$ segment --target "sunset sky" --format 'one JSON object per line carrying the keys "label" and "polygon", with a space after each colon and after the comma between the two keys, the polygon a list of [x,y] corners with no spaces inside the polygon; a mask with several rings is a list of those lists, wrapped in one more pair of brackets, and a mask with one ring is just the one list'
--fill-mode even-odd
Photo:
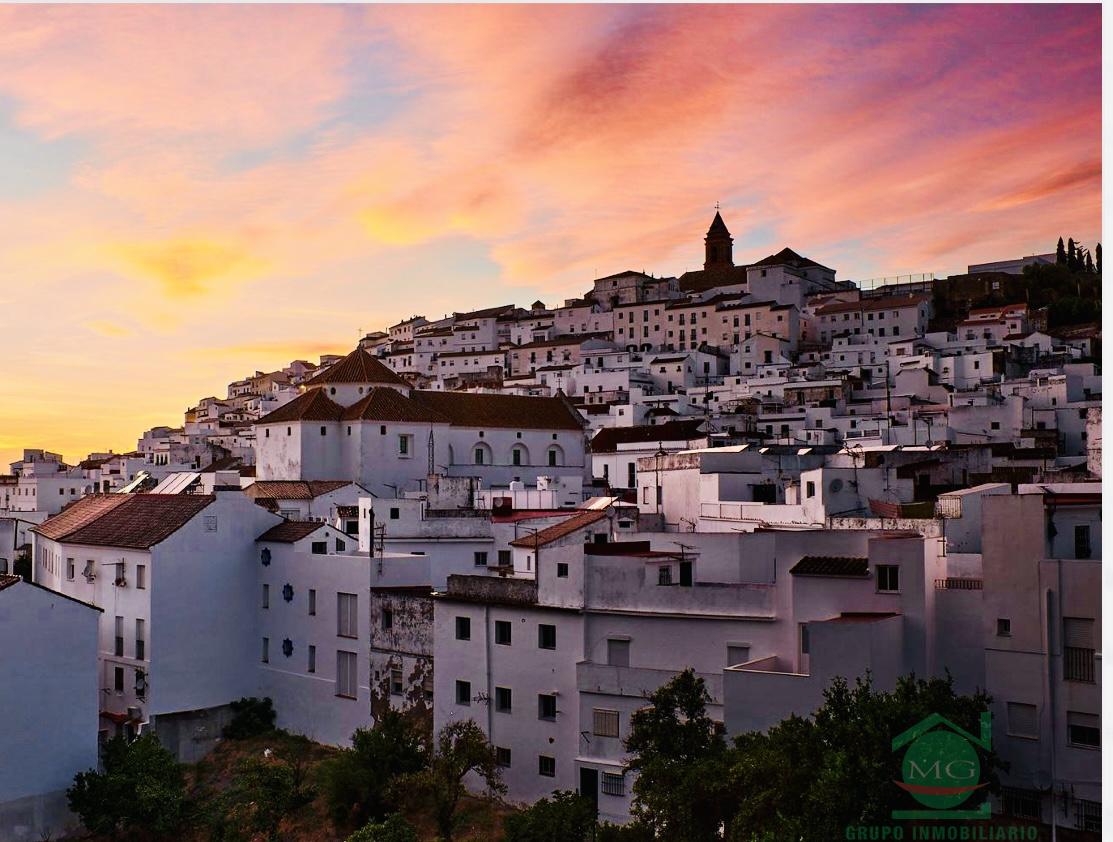
{"label": "sunset sky", "polygon": [[0,7],[0,297],[6,364],[0,387],[0,459],[5,465],[25,447],[46,447],[76,461],[92,450],[132,450],[142,429],[180,422],[184,408],[255,370],[351,349],[360,334],[416,313],[428,315],[539,298],[552,305],[585,291],[593,278],[628,268],[669,275],[702,265],[702,238],[718,200],[735,239],[735,262],[758,259],[787,245],[855,279],[915,272],[954,273],[974,263],[1052,250],[1060,233],[1092,245],[1100,236],[1100,6],[997,6],[162,7]]}

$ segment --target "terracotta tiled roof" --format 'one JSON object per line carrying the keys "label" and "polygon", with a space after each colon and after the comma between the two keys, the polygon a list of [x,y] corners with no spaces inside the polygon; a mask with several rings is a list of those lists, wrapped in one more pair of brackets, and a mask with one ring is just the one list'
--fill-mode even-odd
{"label": "terracotta tiled roof", "polygon": [[607,517],[607,511],[587,511],[573,515],[562,522],[546,528],[534,534],[510,542],[511,546],[525,548],[536,549],[556,541]]}
{"label": "terracotta tiled roof", "polygon": [[671,421],[657,425],[649,425],[615,428],[604,428],[598,431],[591,441],[591,449],[592,453],[616,452],[618,444],[633,443],[648,443],[662,441],[686,441],[704,437],[706,433],[700,432],[705,420],[698,419]]}
{"label": "terracotta tiled roof", "polygon": [[320,389],[314,389],[304,393],[286,404],[258,420],[257,424],[287,423],[294,421],[339,421],[344,409],[332,400]]}
{"label": "terracotta tiled roof", "polygon": [[353,483],[349,480],[322,481],[268,480],[258,480],[244,489],[244,493],[253,500],[262,499],[287,500],[299,499],[304,500],[310,500]]}
{"label": "terracotta tiled roof", "polygon": [[372,389],[370,393],[351,406],[343,410],[341,417],[344,420],[365,420],[416,423],[448,423],[448,418],[389,387],[378,387]]}
{"label": "terracotta tiled roof", "polygon": [[120,499],[115,505],[105,506],[103,497],[90,496],[78,501],[68,510],[46,521],[33,530],[49,538],[74,544],[145,549],[160,543],[182,527],[216,499],[210,495],[189,495],[120,494],[107,496]]}
{"label": "terracotta tiled roof", "polygon": [[831,270],[827,267],[801,255],[786,247],[779,252],[757,261],[754,265],[759,266],[791,265],[798,268],[815,267]]}
{"label": "terracotta tiled roof", "polygon": [[367,383],[405,385],[404,381],[388,367],[361,348],[358,347],[345,357],[306,382],[307,387],[331,383]]}
{"label": "terracotta tiled roof", "polygon": [[856,302],[837,302],[826,305],[816,310],[816,315],[825,315],[835,313],[862,311],[871,311],[893,309],[899,309],[904,307],[917,306],[927,300],[927,296],[920,295],[862,299]]}
{"label": "terracotta tiled roof", "polygon": [[86,496],[65,507],[57,514],[33,529],[33,530],[47,538],[56,540],[83,527],[127,500],[129,495],[119,494],[96,494]]}
{"label": "terracotta tiled roof", "polygon": [[272,527],[258,537],[255,541],[263,541],[287,543],[293,543],[309,535],[326,525],[322,522],[304,521],[286,521]]}
{"label": "terracotta tiled roof", "polygon": [[466,427],[556,430],[582,430],[583,421],[563,397],[537,397],[490,393],[415,391],[410,396],[426,408],[447,418],[452,425]]}
{"label": "terracotta tiled roof", "polygon": [[863,557],[821,556],[804,556],[788,571],[794,575],[831,576],[836,577],[864,577],[868,575],[868,559]]}

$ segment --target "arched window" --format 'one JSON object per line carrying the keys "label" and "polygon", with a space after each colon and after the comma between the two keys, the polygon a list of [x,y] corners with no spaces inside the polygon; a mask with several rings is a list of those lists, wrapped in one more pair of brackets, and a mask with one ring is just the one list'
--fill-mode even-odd
{"label": "arched window", "polygon": [[562,466],[564,463],[564,455],[562,450],[559,445],[551,445],[547,451],[547,465],[553,467]]}
{"label": "arched window", "polygon": [[484,442],[477,442],[473,448],[473,462],[477,465],[487,465],[492,464],[492,455],[491,448]]}
{"label": "arched window", "polygon": [[527,448],[523,445],[517,444],[512,448],[511,455],[511,463],[515,466],[529,465],[529,456]]}

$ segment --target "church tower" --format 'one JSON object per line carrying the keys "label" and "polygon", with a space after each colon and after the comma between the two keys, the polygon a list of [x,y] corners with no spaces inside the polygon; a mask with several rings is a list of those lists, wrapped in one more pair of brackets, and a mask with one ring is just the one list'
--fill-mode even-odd
{"label": "church tower", "polygon": [[732,254],[733,240],[718,210],[705,238],[705,260],[704,269],[709,270],[734,267]]}

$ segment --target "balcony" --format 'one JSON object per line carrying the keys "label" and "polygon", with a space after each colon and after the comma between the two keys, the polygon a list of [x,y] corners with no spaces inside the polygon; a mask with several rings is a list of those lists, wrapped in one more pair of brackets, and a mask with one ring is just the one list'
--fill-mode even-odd
{"label": "balcony", "polygon": [[983,586],[983,580],[978,578],[953,577],[934,579],[934,586],[936,590],[982,590]]}
{"label": "balcony", "polygon": [[[643,698],[674,678],[679,670],[616,666],[587,661],[576,663],[578,691],[636,698]],[[713,705],[722,705],[722,674],[696,673],[704,681]]]}
{"label": "balcony", "polygon": [[1095,649],[1063,646],[1063,680],[1089,683],[1095,683]]}

